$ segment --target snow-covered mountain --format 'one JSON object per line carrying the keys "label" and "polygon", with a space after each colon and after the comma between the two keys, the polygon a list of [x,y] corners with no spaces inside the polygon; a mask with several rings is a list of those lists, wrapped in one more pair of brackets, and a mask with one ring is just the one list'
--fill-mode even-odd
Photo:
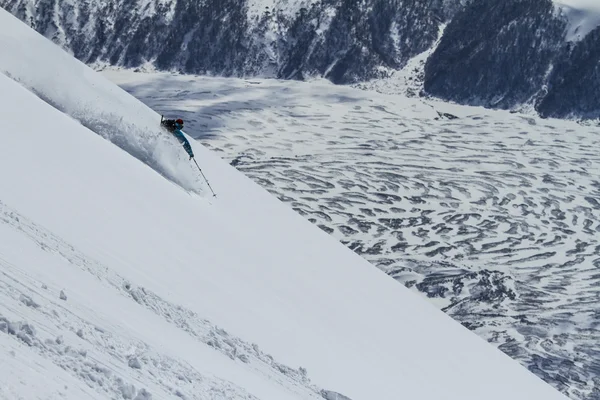
{"label": "snow-covered mountain", "polygon": [[145,74],[106,70],[104,74],[156,110],[185,118],[190,133],[306,218],[401,283],[426,297],[435,305],[573,399],[597,400],[600,390],[598,289],[600,284],[600,158],[597,151],[600,141],[596,127],[502,111],[494,111],[396,95],[391,96],[333,85],[326,81],[303,83],[270,80],[194,77],[162,73]]}
{"label": "snow-covered mountain", "polygon": [[424,84],[426,92],[441,98],[462,103],[508,109],[528,105],[534,107],[542,116],[600,118],[600,27],[600,7],[585,7],[581,1],[554,3],[550,0],[531,1],[523,0],[489,1],[481,0],[473,2],[456,14],[447,27],[438,47],[427,61]]}
{"label": "snow-covered mountain", "polygon": [[141,66],[148,62],[159,69],[178,70],[189,73],[229,75],[258,75],[297,79],[314,75],[325,76],[335,82],[346,83],[383,75],[381,69],[394,69],[402,66],[413,56],[429,48],[436,38],[439,24],[454,8],[455,0],[423,2],[412,0],[384,0],[351,2],[339,0],[258,1],[254,0],[187,0],[167,1],[161,0],[93,1],[1,0],[0,4],[43,34],[69,50],[78,58],[87,63],[102,62],[129,67]]}
{"label": "snow-covered mountain", "polygon": [[160,116],[0,9],[0,116],[3,122],[0,139],[0,398],[5,399],[318,399],[420,399],[559,400],[565,397],[508,357],[376,269],[197,143],[192,147],[219,197],[213,199],[175,140],[156,126]]}
{"label": "snow-covered mountain", "polygon": [[[150,68],[196,74],[274,77],[288,79],[324,77],[336,83],[354,83],[387,78],[407,65],[410,60],[428,50],[435,50],[428,60],[424,75],[424,93],[460,103],[507,109],[534,108],[544,116],[596,118],[600,116],[600,55],[596,49],[600,48],[600,13],[593,0],[541,1],[521,0],[367,0],[359,1],[337,0],[109,0],[100,2],[89,0],[0,0],[0,5],[43,34],[70,51],[84,63]],[[434,48],[441,27],[447,25],[438,47]]]}

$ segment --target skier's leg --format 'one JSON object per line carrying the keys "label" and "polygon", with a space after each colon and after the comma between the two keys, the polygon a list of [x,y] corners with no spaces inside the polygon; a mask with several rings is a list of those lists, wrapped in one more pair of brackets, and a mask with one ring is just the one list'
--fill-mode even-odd
{"label": "skier's leg", "polygon": [[190,158],[194,157],[194,156],[190,143],[186,140],[183,146],[186,151],[190,157]]}

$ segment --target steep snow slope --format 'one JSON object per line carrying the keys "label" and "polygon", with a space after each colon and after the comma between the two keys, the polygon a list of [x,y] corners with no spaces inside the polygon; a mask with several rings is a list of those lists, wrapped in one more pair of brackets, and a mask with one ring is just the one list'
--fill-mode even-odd
{"label": "steep snow slope", "polygon": [[572,41],[577,41],[582,39],[593,30],[600,25],[600,3],[596,0],[555,0],[555,4],[562,10],[569,20],[569,24],[567,36],[567,40]]}
{"label": "steep snow slope", "polygon": [[326,81],[299,83],[272,80],[195,77],[166,74],[141,74],[128,71],[103,71],[105,75],[157,110],[187,119],[189,132],[306,218],[412,290],[427,296],[431,302],[574,399],[596,400],[600,389],[599,332],[595,327],[600,321],[596,300],[599,294],[600,238],[600,155],[592,150],[600,146],[597,127],[566,121],[541,119],[522,114],[487,110],[395,95],[391,96],[332,85]]}
{"label": "steep snow slope", "polygon": [[[0,228],[2,343],[0,370],[14,369],[28,372],[26,376],[0,375],[3,388],[9,387],[6,397],[29,397],[35,384],[40,398],[51,396],[36,382],[43,375],[55,374],[51,390],[59,390],[55,397],[77,398],[91,386],[98,398],[153,398],[276,399],[315,398],[317,390],[306,381],[306,371],[287,368],[260,351],[259,346],[286,364],[305,367],[316,385],[344,393],[353,399],[545,399],[564,399],[562,395],[507,357],[399,285],[301,217],[198,144],[194,148],[219,197],[212,202],[166,180],[158,156],[173,162],[174,155],[151,146],[146,163],[158,166],[160,174],[80,124],[108,129],[112,134],[98,133],[135,155],[145,142],[136,136],[137,120],[144,120],[146,129],[159,117],[75,60],[68,60],[59,49],[4,12],[0,10],[0,71],[18,81],[0,75],[0,117],[4,121],[0,138]],[[129,117],[120,125],[112,117],[104,120],[105,110]],[[76,104],[94,104],[80,114]],[[88,123],[89,119],[108,122],[109,127]],[[23,87],[43,94],[46,104]],[[166,141],[165,149],[178,148]]]}
{"label": "steep snow slope", "polygon": [[[197,188],[197,180],[185,157],[181,156],[177,142],[161,136],[161,131],[156,122],[161,119],[133,98],[126,96],[116,96],[120,91],[109,82],[97,79],[94,72],[82,64],[73,62],[72,56],[44,42],[40,45],[40,37],[26,30],[21,37],[10,33],[10,28],[23,33],[24,28],[11,19],[11,24],[3,28],[3,34],[0,38],[0,44],[5,54],[15,54],[14,57],[1,57],[0,66],[5,73],[33,91],[61,111],[74,117],[85,126],[118,145],[124,150],[146,163],[169,179],[189,190]],[[99,108],[98,100],[103,98],[112,98]],[[3,19],[8,19],[7,13],[2,10]],[[75,75],[84,79],[71,79]],[[71,68],[64,67],[71,64]]]}
{"label": "steep snow slope", "polygon": [[[208,302],[212,312],[219,313],[235,306],[236,298],[219,299],[209,295],[214,274],[202,280],[199,270],[211,257],[210,252],[196,252],[194,242],[202,237],[173,229],[170,225],[196,224],[207,204],[179,190],[133,158],[46,104],[5,76],[0,74],[2,117],[8,120],[0,145],[0,164],[4,172],[0,189],[0,247],[1,285],[0,332],[3,336],[1,370],[11,369],[18,373],[0,377],[1,387],[7,388],[6,398],[46,399],[51,396],[81,399],[87,385],[96,391],[94,398],[113,398],[121,393],[124,398],[146,399],[148,392],[156,398],[224,399],[287,398],[319,398],[314,390],[301,380],[302,374],[277,364],[258,349],[225,332],[194,312],[198,305]],[[56,388],[37,384],[50,379]],[[182,250],[170,245],[177,241],[188,249]],[[169,298],[188,298],[174,304]],[[183,280],[199,291],[186,289]],[[184,268],[191,269],[189,274],[177,273]],[[220,281],[226,286],[232,282]]]}

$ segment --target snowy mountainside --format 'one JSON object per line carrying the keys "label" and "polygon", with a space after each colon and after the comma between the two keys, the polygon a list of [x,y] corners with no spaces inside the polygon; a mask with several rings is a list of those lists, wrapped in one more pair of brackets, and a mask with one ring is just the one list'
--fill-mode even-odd
{"label": "snowy mountainside", "polygon": [[[388,84],[406,80],[404,68],[414,58],[430,52],[423,77],[424,94],[464,104],[506,109],[533,110],[546,117],[595,119],[600,117],[599,33],[597,27],[600,22],[597,2],[590,0],[504,0],[368,0],[359,2],[344,0],[175,0],[110,0],[106,1],[0,0],[0,5],[86,63],[101,67],[107,64],[146,70],[164,70],[198,74],[247,77],[252,76],[304,80],[320,76],[341,84],[360,84],[364,88],[385,88]],[[448,25],[438,46],[436,42],[440,27]]]}
{"label": "snowy mountainside", "polygon": [[583,39],[588,34],[600,25],[600,3],[594,0],[554,0],[555,4],[559,7],[560,11],[566,15],[569,21],[567,40],[576,41]]}
{"label": "snowy mountainside", "polygon": [[302,0],[288,1],[228,0],[178,1],[136,0],[95,2],[91,0],[58,2],[43,0],[1,0],[0,5],[43,34],[70,51],[79,59],[87,63],[106,63],[129,67],[151,65],[156,68],[194,73],[244,76],[255,75],[300,79],[313,76],[325,76],[335,82],[346,83],[381,76],[386,69],[401,67],[413,56],[426,50],[433,43],[440,23],[459,0],[424,2],[409,0],[350,2],[343,0]]}
{"label": "snowy mountainside", "polygon": [[[543,116],[582,118],[600,118],[597,64],[598,33],[594,34],[600,21],[598,6],[591,0],[551,1],[508,0],[500,2],[486,0],[371,0],[359,2],[343,0],[201,0],[123,0],[95,1],[0,0],[0,5],[43,34],[70,51],[82,61],[98,66],[111,65],[148,70],[155,69],[197,74],[233,76],[254,76],[304,80],[315,77],[324,77],[335,83],[363,83],[374,80],[379,83],[361,85],[366,88],[386,87],[386,83],[404,79],[404,73],[397,73],[416,57],[430,51],[423,79],[426,94],[461,103],[506,109],[535,109]],[[449,24],[438,47],[436,41],[440,27]]]}
{"label": "snowy mountainside", "polygon": [[[125,153],[86,129],[1,74],[2,117],[10,121],[4,126],[10,132],[22,132],[19,139],[3,134],[1,148],[2,169],[11,177],[3,176],[0,192],[0,271],[0,333],[3,342],[0,370],[18,371],[0,375],[0,398],[12,399],[83,398],[119,398],[141,400],[156,398],[216,399],[301,398],[322,398],[302,372],[279,363],[255,344],[244,342],[183,305],[169,300],[173,290],[163,290],[161,296],[139,282],[152,282],[148,275],[151,263],[120,258],[116,247],[133,246],[132,237],[161,244],[155,256],[157,263],[174,267],[182,263],[161,257],[169,242],[151,235],[136,235],[119,225],[127,222],[147,230],[166,228],[157,216],[170,206],[168,201],[153,211],[148,197],[171,191],[188,203],[200,201],[178,190]],[[133,213],[124,206],[129,203],[144,210],[145,217],[135,222],[127,218]],[[104,247],[88,235],[90,230],[114,245]],[[136,278],[125,266],[135,269],[139,262],[142,275]],[[36,216],[38,223],[22,213],[23,208]],[[50,381],[50,385],[35,385],[39,380]],[[28,149],[26,157],[14,149]],[[32,119],[36,119],[23,127],[22,121]],[[16,166],[21,173],[8,173]],[[108,226],[97,222],[103,219],[109,221]],[[99,250],[98,258],[89,254]],[[43,225],[55,226],[52,231]]]}
{"label": "snowy mountainside", "polygon": [[[585,1],[566,1],[571,7],[561,6],[550,0],[531,1],[523,0],[490,1],[480,0],[471,3],[459,11],[449,23],[440,42],[426,64],[424,84],[425,92],[439,98],[465,104],[505,109],[521,109],[534,108],[540,115],[547,117],[600,119],[600,51],[600,32],[597,5],[582,12]],[[576,30],[579,36],[577,41],[571,41]]]}
{"label": "snowy mountainside", "polygon": [[370,90],[385,94],[403,95],[409,97],[421,97],[424,91],[425,67],[428,59],[438,46],[443,34],[446,25],[442,25],[438,34],[438,39],[431,48],[411,58],[403,68],[397,71],[392,71],[387,77],[356,83],[350,86],[365,90]]}
{"label": "snowy mountainside", "polygon": [[[167,173],[171,165],[185,177],[195,176],[179,161],[179,143],[151,128],[160,116],[121,90],[0,9],[0,116],[3,120],[0,155],[0,396],[10,399],[84,398],[165,399],[333,399],[340,393],[354,400],[394,398],[435,399],[442,397],[468,399],[565,399],[559,392],[364,261],[200,145],[193,145],[196,154],[219,197],[205,197],[202,181],[181,183]],[[95,105],[81,113],[76,103]]]}
{"label": "snowy mountainside", "polygon": [[600,216],[600,160],[594,150],[600,145],[597,129],[570,122],[535,118],[526,115],[362,91],[321,82],[301,83],[253,79],[245,80],[182,76],[162,73],[142,74],[126,71],[104,71],[105,75],[153,108],[185,118],[191,134],[302,215],[392,277],[418,293],[573,399],[596,400],[599,392],[597,313]]}

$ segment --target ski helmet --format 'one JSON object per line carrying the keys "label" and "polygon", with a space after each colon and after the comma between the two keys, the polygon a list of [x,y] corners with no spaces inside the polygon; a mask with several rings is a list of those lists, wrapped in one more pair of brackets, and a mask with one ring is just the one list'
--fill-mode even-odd
{"label": "ski helmet", "polygon": [[181,125],[185,124],[183,123],[185,122],[181,119],[177,119],[176,122],[177,123]]}

